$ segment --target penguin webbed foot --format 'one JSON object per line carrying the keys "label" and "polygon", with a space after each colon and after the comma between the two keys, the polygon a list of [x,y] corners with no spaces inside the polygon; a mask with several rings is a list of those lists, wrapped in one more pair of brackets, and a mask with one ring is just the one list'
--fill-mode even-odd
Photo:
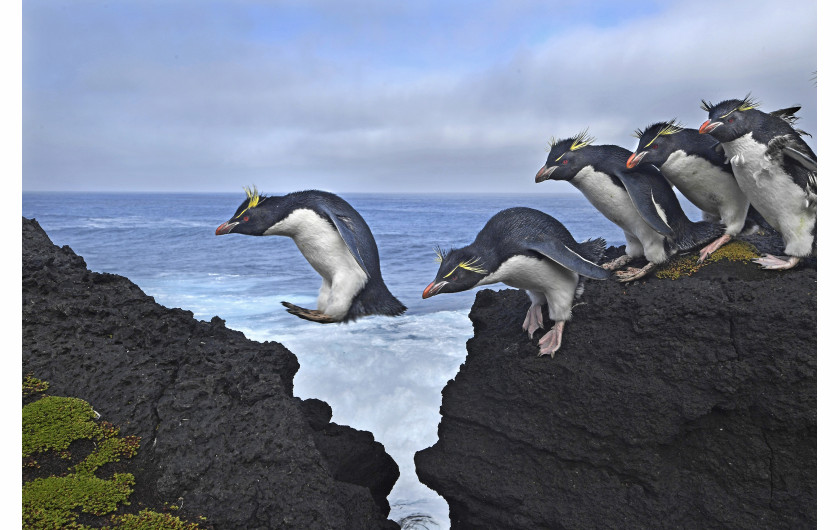
{"label": "penguin webbed foot", "polygon": [[732,239],[731,235],[724,234],[705,247],[700,251],[699,258],[697,264],[701,263],[710,255]]}
{"label": "penguin webbed foot", "polygon": [[339,321],[320,311],[303,308],[288,302],[282,301],[281,304],[287,308],[287,312],[300,318],[311,321],[324,324],[329,323],[334,323]]}
{"label": "penguin webbed foot", "polygon": [[612,260],[601,265],[604,269],[612,271],[617,269],[632,261],[632,257],[626,254]]}
{"label": "penguin webbed foot", "polygon": [[622,271],[616,271],[615,275],[618,281],[623,283],[637,280],[645,276],[656,268],[656,264],[649,262],[648,264],[641,268],[630,267]]}
{"label": "penguin webbed foot", "polygon": [[560,347],[562,340],[562,335],[565,322],[561,321],[556,323],[538,342],[540,349],[538,356],[550,355],[553,359],[555,353]]}
{"label": "penguin webbed foot", "polygon": [[752,260],[755,263],[762,265],[762,268],[768,270],[785,270],[793,268],[798,264],[801,258],[793,256],[787,257],[787,259],[783,259],[770,254],[766,254],[760,258],[756,258]]}
{"label": "penguin webbed foot", "polygon": [[531,340],[533,337],[533,333],[538,329],[543,328],[542,305],[537,306],[532,306],[529,308],[522,326],[523,331],[527,331]]}

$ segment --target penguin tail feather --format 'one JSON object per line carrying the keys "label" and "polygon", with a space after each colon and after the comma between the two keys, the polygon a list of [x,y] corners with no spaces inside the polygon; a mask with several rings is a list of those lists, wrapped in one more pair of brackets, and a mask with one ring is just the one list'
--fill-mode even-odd
{"label": "penguin tail feather", "polygon": [[606,242],[603,238],[597,237],[599,238],[591,239],[579,244],[580,255],[584,258],[597,264],[600,261],[604,254],[606,249]]}
{"label": "penguin tail feather", "polygon": [[358,318],[370,315],[398,316],[404,313],[407,308],[395,297],[390,292],[382,280],[372,278],[373,285],[369,283],[358,293],[353,301],[349,310],[343,321],[344,322],[354,321]]}
{"label": "penguin tail feather", "polygon": [[672,247],[678,252],[686,252],[706,244],[719,237],[724,233],[725,229],[723,225],[706,221],[693,222],[688,221],[687,225],[677,231],[679,237],[670,242]]}

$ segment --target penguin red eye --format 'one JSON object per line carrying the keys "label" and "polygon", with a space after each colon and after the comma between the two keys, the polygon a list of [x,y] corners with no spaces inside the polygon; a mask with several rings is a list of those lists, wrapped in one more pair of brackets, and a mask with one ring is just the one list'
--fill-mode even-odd
{"label": "penguin red eye", "polygon": [[562,162],[562,164],[566,165],[569,162],[568,159],[564,159]]}
{"label": "penguin red eye", "polygon": [[653,144],[652,147],[654,149],[658,149],[658,144]]}
{"label": "penguin red eye", "polygon": [[728,123],[732,123],[734,122],[734,118],[730,118],[726,121],[728,121]]}
{"label": "penguin red eye", "polygon": [[249,218],[249,216],[244,216],[243,218],[243,222],[248,222]]}

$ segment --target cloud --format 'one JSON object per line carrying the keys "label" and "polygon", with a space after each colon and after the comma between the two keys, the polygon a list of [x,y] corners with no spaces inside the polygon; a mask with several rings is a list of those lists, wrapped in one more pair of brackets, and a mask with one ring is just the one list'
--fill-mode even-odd
{"label": "cloud", "polygon": [[698,102],[744,96],[749,90],[770,109],[803,103],[801,127],[816,135],[816,4],[792,9],[784,3],[706,3],[701,11],[692,3],[645,4],[638,13],[616,3],[617,17],[602,6],[594,12],[578,1],[555,5],[529,1],[516,10],[503,3],[467,4],[451,10],[373,2],[363,10],[329,2],[298,4],[185,2],[104,5],[37,3],[24,5],[24,189],[112,189],[224,191],[252,181],[273,188],[321,187],[335,191],[527,191],[545,156],[544,147],[549,136],[569,136],[588,126],[599,142],[634,147],[631,131],[656,120],[678,117],[688,126],[697,126],[704,118]]}

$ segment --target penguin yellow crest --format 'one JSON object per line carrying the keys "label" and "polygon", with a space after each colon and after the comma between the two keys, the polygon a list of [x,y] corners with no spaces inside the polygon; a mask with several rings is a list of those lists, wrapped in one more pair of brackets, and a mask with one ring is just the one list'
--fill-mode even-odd
{"label": "penguin yellow crest", "polygon": [[[659,136],[670,135],[680,132],[684,129],[680,124],[676,122],[676,119],[672,119],[672,120],[666,123],[648,144],[643,147],[646,148],[653,144],[654,142]],[[637,137],[641,138],[641,134]]]}
{"label": "penguin yellow crest", "polygon": [[588,128],[587,128],[574,137],[573,142],[569,150],[574,151],[591,144],[595,141],[595,138],[588,134]]}
{"label": "penguin yellow crest", "polygon": [[470,260],[461,262],[447,274],[443,278],[447,278],[450,276],[459,268],[480,274],[489,274],[484,268],[479,265],[479,258],[471,258]]}
{"label": "penguin yellow crest", "polygon": [[556,158],[555,162],[559,162],[563,157],[563,156],[569,152],[578,150],[593,143],[596,139],[588,134],[588,128],[579,133],[574,137],[572,139],[572,143],[568,151]]}
{"label": "penguin yellow crest", "polygon": [[[741,112],[759,107],[760,103],[748,93],[744,99],[740,101],[738,105],[730,111],[720,117],[721,119],[726,117],[736,111],[741,111]],[[708,102],[704,100],[701,100],[701,109],[707,112],[710,112],[713,106]]]}
{"label": "penguin yellow crest", "polygon": [[256,207],[265,197],[265,196],[259,194],[255,185],[253,189],[246,187],[242,188],[245,190],[248,201],[248,203],[245,208],[234,217],[237,218],[243,215],[246,210]]}

